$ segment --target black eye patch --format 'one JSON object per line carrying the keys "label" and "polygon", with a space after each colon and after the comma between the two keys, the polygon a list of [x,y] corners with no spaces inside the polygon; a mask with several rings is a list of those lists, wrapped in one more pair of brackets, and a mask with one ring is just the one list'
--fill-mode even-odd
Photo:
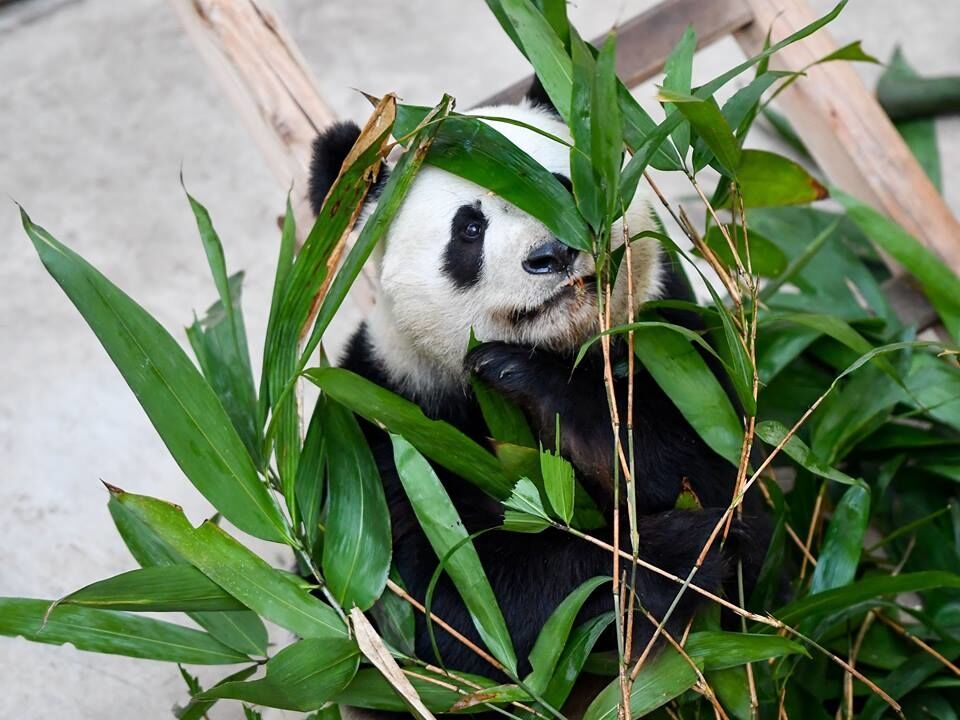
{"label": "black eye patch", "polygon": [[483,264],[483,241],[488,222],[481,209],[480,201],[470,205],[462,205],[456,212],[451,223],[450,238],[444,252],[442,270],[452,281],[457,288],[466,289],[473,286],[479,281]]}

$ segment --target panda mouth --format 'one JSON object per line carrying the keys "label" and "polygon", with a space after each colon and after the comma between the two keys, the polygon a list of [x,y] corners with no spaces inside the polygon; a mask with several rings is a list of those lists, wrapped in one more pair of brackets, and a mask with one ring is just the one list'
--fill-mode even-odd
{"label": "panda mouth", "polygon": [[556,290],[552,295],[539,305],[531,308],[517,308],[512,311],[510,318],[515,325],[527,324],[536,320],[551,310],[568,301],[575,301],[578,307],[588,297],[595,295],[596,291],[596,274],[575,277],[571,277]]}

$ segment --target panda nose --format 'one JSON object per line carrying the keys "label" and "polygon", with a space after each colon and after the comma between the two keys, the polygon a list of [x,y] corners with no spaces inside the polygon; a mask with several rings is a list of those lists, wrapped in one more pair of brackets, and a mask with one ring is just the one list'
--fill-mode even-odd
{"label": "panda nose", "polygon": [[543,274],[556,274],[562,272],[569,272],[579,252],[555,239],[534,248],[523,262],[522,266],[526,272],[534,275]]}

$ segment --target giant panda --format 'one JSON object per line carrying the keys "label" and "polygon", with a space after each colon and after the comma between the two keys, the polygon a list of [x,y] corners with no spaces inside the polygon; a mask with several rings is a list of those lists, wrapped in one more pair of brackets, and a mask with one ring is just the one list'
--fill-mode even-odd
{"label": "giant panda", "polygon": [[[520,406],[543,447],[554,449],[558,414],[562,455],[572,463],[582,484],[609,518],[614,505],[613,437],[599,351],[574,369],[574,358],[582,343],[598,333],[597,286],[593,259],[560,243],[542,223],[475,183],[428,165],[417,174],[383,241],[376,306],[352,336],[338,364],[418,404],[429,418],[447,421],[481,444],[489,445],[488,431],[470,387],[472,375]],[[735,468],[708,448],[638,362],[634,379],[634,448],[641,557],[678,576],[686,576],[734,492]],[[523,674],[529,671],[528,656],[545,621],[569,592],[591,577],[612,574],[612,554],[561,531],[550,529],[535,535],[491,530],[473,540],[508,626]],[[398,478],[390,440],[384,431],[364,422],[364,431],[377,462],[391,514],[395,565],[408,592],[422,601],[438,561],[419,525]],[[765,519],[751,492],[726,544],[717,543],[695,579],[701,587],[737,598],[737,560],[741,561],[748,591],[765,555]],[[354,123],[339,123],[319,135],[314,144],[310,186],[310,201],[317,214],[360,130]],[[647,238],[632,244],[633,296],[638,307],[654,298],[677,295],[682,284],[655,240]],[[468,482],[437,465],[435,469],[470,533],[501,525],[505,508]],[[420,658],[460,671],[495,676],[487,663],[440,628],[436,628],[437,659],[422,617],[417,616],[416,651]],[[542,164],[570,190],[569,148],[518,124],[490,121],[498,131]],[[471,114],[509,118],[569,141],[569,129],[538,90],[519,104],[475,109]],[[455,586],[444,577],[434,591],[432,610],[468,638],[481,642]],[[638,603],[658,620],[663,617],[680,586],[646,570],[637,571]],[[624,215],[631,235],[655,226],[647,199],[637,197]],[[666,628],[680,634],[702,602],[697,594],[688,590]],[[627,320],[627,281],[625,269],[615,283],[611,305],[615,322]],[[608,585],[596,591],[580,613],[584,620],[613,608]],[[654,628],[645,616],[635,618],[633,647],[642,651]],[[676,510],[677,499],[688,482],[703,509]],[[627,378],[617,378],[617,396],[625,413]],[[471,329],[481,344],[468,352]],[[614,349],[622,361],[627,349],[619,342]],[[622,547],[629,548],[624,518]],[[597,533],[610,543],[610,528]],[[376,203],[376,186],[367,203]]]}

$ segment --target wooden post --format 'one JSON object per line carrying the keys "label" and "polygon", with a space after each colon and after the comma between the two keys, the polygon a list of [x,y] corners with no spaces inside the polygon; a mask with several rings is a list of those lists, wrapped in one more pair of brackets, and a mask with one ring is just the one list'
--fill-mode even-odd
{"label": "wooden post", "polygon": [[[778,100],[813,157],[830,181],[895,220],[927,247],[936,252],[955,273],[960,274],[960,225],[873,96],[864,85],[850,63],[834,62],[811,68],[807,76],[782,93]],[[754,22],[734,34],[748,56],[760,51],[768,30],[772,28],[772,41],[776,42],[815,20],[815,16],[804,0],[746,0],[755,16]],[[785,48],[773,58],[771,66],[797,71],[838,48],[827,31],[821,30],[805,40]]]}

